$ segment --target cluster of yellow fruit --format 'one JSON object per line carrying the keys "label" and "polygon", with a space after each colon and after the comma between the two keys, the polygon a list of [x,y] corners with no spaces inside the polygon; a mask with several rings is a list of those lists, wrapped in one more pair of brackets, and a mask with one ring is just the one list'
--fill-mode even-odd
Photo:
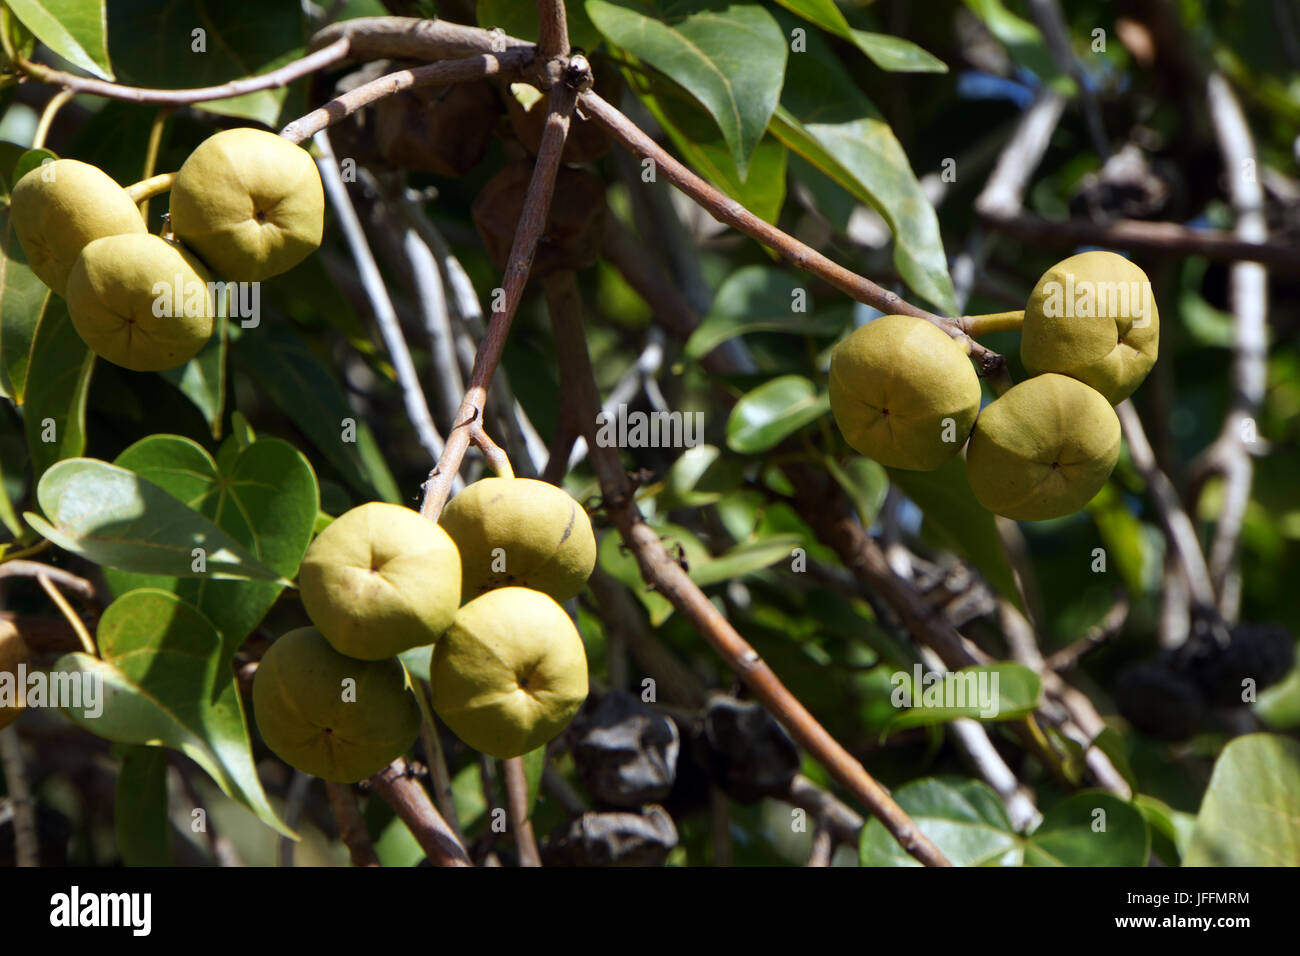
{"label": "cluster of yellow fruit", "polygon": [[308,152],[271,133],[243,127],[220,132],[207,139],[186,159],[171,188],[170,223],[175,242],[150,234],[130,194],[97,167],[71,159],[58,159],[27,172],[12,190],[12,224],[32,271],[54,292],[65,298],[76,331],[95,353],[113,363],[135,371],[156,371],[180,366],[196,355],[211,336],[221,303],[213,274],[226,282],[258,281],[287,271],[319,247],[323,233],[324,195],[316,166]]}
{"label": "cluster of yellow fruit", "polygon": [[332,781],[355,782],[378,772],[413,745],[421,716],[397,654],[432,645],[430,676],[433,708],[452,731],[473,748],[502,759],[520,756],[546,743],[564,729],[588,695],[587,660],[578,630],[558,602],[578,595],[594,568],[597,548],[588,516],[581,505],[559,487],[533,479],[489,478],[473,483],[450,501],[437,524],[402,506],[373,502],[354,508],[335,520],[313,541],[301,565],[299,581],[304,606],[314,625],[285,634],[264,654],[253,684],[254,713],[264,741],[279,757],[303,772]]}
{"label": "cluster of yellow fruit", "polygon": [[852,448],[886,466],[931,471],[957,454],[968,439],[967,466],[971,487],[980,503],[991,512],[1019,520],[1046,520],[1079,511],[1103,487],[1118,459],[1122,432],[1113,406],[1131,395],[1155,363],[1158,347],[1158,315],[1146,274],[1116,253],[1093,251],[1066,258],[1047,271],[1035,287],[1020,322],[1022,362],[1033,377],[1015,385],[980,411],[981,388],[972,364],[960,345],[932,322],[909,316],[884,316],[862,326],[834,349],[830,370],[830,404],[838,426]]}

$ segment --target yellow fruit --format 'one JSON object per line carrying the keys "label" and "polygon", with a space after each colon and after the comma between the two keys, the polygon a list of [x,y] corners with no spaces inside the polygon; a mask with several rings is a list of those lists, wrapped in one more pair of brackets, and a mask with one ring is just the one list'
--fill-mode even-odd
{"label": "yellow fruit", "polygon": [[527,754],[559,734],[575,715],[588,693],[587,663],[583,643],[570,618],[556,602],[541,592],[519,587],[494,589],[462,606],[449,630],[434,648],[431,665],[432,702],[437,713],[461,740],[479,751],[503,759]]}
{"label": "yellow fruit", "polygon": [[1088,503],[1104,485],[1118,460],[1122,430],[1113,408],[1098,391],[1072,378],[1049,372],[1016,385],[982,410],[971,437],[966,459],[970,484],[978,500],[987,510],[1017,520],[1045,520],[1073,513]]}
{"label": "yellow fruit", "polygon": [[148,230],[136,206],[121,186],[95,166],[69,159],[59,159],[30,171],[14,186],[11,198],[12,224],[31,269],[40,280],[58,295],[64,295],[68,276],[83,248],[92,240],[127,233],[144,234]]}
{"label": "yellow fruit", "polygon": [[22,697],[25,690],[18,682],[18,665],[29,658],[30,652],[13,623],[7,620],[0,619],[0,685],[6,683],[10,685],[0,697],[6,698],[13,694],[14,704],[0,703],[0,730],[17,720],[25,708],[16,701]]}
{"label": "yellow fruit", "polygon": [[559,487],[536,479],[494,478],[478,480],[451,499],[442,514],[439,522],[456,543],[461,555],[463,599],[468,600],[494,588],[517,585],[542,591],[561,602],[580,593],[595,566],[596,546],[589,518],[580,504]]}
{"label": "yellow fruit", "polygon": [[307,774],[331,781],[353,783],[374,775],[411,747],[419,732],[420,712],[398,660],[360,661],[337,653],[316,629],[308,627],[289,632],[273,643],[257,667],[253,689],[254,717],[266,745],[286,763]]}
{"label": "yellow fruit", "polygon": [[66,293],[69,313],[76,331],[94,352],[112,363],[136,371],[156,371],[180,366],[197,354],[211,337],[217,312],[207,273],[198,259],[178,245],[149,234],[124,234],[94,240],[85,246],[68,279]]}
{"label": "yellow fruit", "polygon": [[1039,279],[1027,305],[1021,333],[1021,359],[1031,375],[1052,372],[1068,375],[1090,385],[1115,405],[1130,395],[1141,383],[1157,359],[1160,320],[1149,281],[1142,269],[1115,253],[1094,251],[1072,256],[1056,264]]}
{"label": "yellow fruit", "polygon": [[461,601],[461,562],[455,545],[443,529],[408,508],[374,501],[352,509],[332,522],[311,544],[300,567],[299,582],[303,604],[313,623],[338,652],[363,660],[382,660],[411,648],[432,644],[447,629]]}
{"label": "yellow fruit", "polygon": [[295,266],[319,247],[323,232],[324,194],[317,167],[307,151],[269,132],[244,128],[219,132],[202,143],[183,163],[171,192],[171,226],[177,238],[194,250],[223,280],[256,281],[278,275]]}
{"label": "yellow fruit", "polygon": [[836,423],[848,443],[860,453],[886,466],[912,470],[933,470],[955,455],[965,442],[978,413],[981,394],[978,378],[965,352],[952,338],[928,320],[902,315],[882,316],[859,328],[834,348],[829,377],[830,404]]}

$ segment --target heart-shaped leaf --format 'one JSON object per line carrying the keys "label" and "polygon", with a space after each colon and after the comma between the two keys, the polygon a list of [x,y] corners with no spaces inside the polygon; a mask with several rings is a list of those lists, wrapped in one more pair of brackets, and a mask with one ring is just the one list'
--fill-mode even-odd
{"label": "heart-shaped leaf", "polygon": [[209,576],[228,579],[289,582],[259,562],[222,529],[157,486],[126,469],[93,459],[77,458],[57,463],[46,472],[37,488],[37,498],[45,517],[31,513],[24,514],[29,524],[51,542],[94,563],[125,570],[178,577]]}
{"label": "heart-shaped leaf", "polygon": [[[794,275],[772,268],[757,265],[744,267],[726,279],[718,290],[708,314],[692,334],[685,347],[687,359],[698,360],[720,344],[736,336],[755,331],[768,331],[824,337],[834,336],[843,331],[851,321],[849,308],[833,308],[813,315],[805,311],[808,294],[807,282]],[[802,305],[805,310],[794,311]]]}
{"label": "heart-shaped leaf", "polygon": [[1196,824],[1184,864],[1190,866],[1300,866],[1300,741],[1272,734],[1251,734],[1234,739],[1220,752],[1196,820]]}
{"label": "heart-shaped leaf", "polygon": [[785,35],[771,14],[762,5],[705,1],[664,3],[659,0],[588,0],[586,9],[595,25],[607,39],[658,69],[698,99],[713,116],[743,178],[779,98],[788,52]]}
{"label": "heart-shaped leaf", "polygon": [[[216,524],[268,568],[285,578],[293,578],[310,541],[318,510],[318,491],[314,471],[299,451],[280,439],[261,438],[243,447],[228,443],[233,452],[221,456],[220,466],[199,444],[179,436],[153,435],[131,446],[117,458],[115,464],[138,474]],[[209,578],[166,578],[107,570],[106,579],[118,595],[139,587],[152,586],[172,591],[204,613],[222,635],[229,656],[272,606],[283,587],[278,583],[220,581]]]}
{"label": "heart-shaped leaf", "polygon": [[110,63],[107,49],[105,0],[6,0],[6,4],[17,18],[43,43],[57,54],[82,69],[110,81],[115,78]]}
{"label": "heart-shaped leaf", "polygon": [[[1114,795],[1099,791],[1082,791],[1053,806],[1030,836],[1015,833],[995,792],[981,781],[953,778],[923,778],[901,787],[892,795],[922,831],[957,866],[1143,866],[1151,845],[1146,824],[1139,810]],[[879,821],[873,818],[863,829],[860,845],[860,862],[864,866],[915,866],[920,864],[903,850]]]}
{"label": "heart-shaped leaf", "polygon": [[245,723],[243,707],[229,662],[223,657],[221,637],[204,616],[173,594],[155,589],[140,589],[119,597],[101,616],[96,638],[103,660],[81,653],[62,655],[53,666],[56,671],[87,675],[103,684],[102,713],[66,707],[65,712],[75,722],[95,735],[120,743],[162,745],[182,751],[202,767],[228,796],[242,803],[268,825],[286,836],[297,837],[272,810],[257,776]]}
{"label": "heart-shaped leaf", "polygon": [[771,448],[791,434],[829,412],[829,395],[820,392],[812,382],[798,375],[788,375],[772,379],[743,396],[732,409],[726,427],[728,447],[741,454],[754,454]]}

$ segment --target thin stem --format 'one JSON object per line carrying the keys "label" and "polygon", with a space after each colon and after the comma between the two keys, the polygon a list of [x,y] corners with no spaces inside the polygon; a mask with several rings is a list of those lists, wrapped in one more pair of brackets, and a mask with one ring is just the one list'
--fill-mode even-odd
{"label": "thin stem", "polygon": [[324,105],[286,125],[279,134],[291,142],[301,143],[317,133],[378,100],[407,89],[469,81],[499,74],[516,72],[532,59],[532,50],[528,47],[516,47],[501,53],[483,54],[396,71],[366,83],[338,96]]}
{"label": "thin stem", "polygon": [[[169,107],[158,111],[151,126],[144,165],[141,176],[141,181],[147,181],[153,178],[166,121],[172,111]],[[150,194],[146,194],[138,200],[141,216],[147,226]]]}
{"label": "thin stem", "polygon": [[[51,543],[47,539],[42,539],[32,545],[0,556],[0,565],[12,561],[24,559],[40,553],[51,547]],[[17,542],[9,542],[12,544]]]}
{"label": "thin stem", "polygon": [[991,333],[1007,331],[1018,331],[1022,326],[1025,314],[1024,309],[1006,312],[964,316],[960,320],[962,325],[970,336],[977,338]]}
{"label": "thin stem", "polygon": [[285,86],[299,79],[344,59],[350,51],[350,41],[344,36],[322,48],[267,74],[234,81],[211,87],[175,90],[166,90],[129,87],[93,78],[74,75],[25,59],[14,61],[19,70],[38,81],[59,86],[70,92],[92,94],[112,99],[177,106],[228,99],[251,93]]}
{"label": "thin stem", "polygon": [[567,30],[567,21],[564,0],[537,0],[539,27],[539,37],[538,48],[541,55],[546,59],[567,56],[569,52],[569,40]]}
{"label": "thin stem", "polygon": [[389,803],[403,821],[433,864],[439,866],[467,867],[472,865],[462,844],[435,807],[424,788],[409,775],[406,762],[400,758],[384,770],[370,778],[368,782],[376,794]]}
{"label": "thin stem", "polygon": [[522,756],[504,760],[503,765],[507,798],[507,811],[515,838],[521,867],[541,867],[541,861],[527,807],[528,785]]}
{"label": "thin stem", "polygon": [[32,140],[31,149],[38,149],[42,148],[54,121],[59,111],[75,94],[70,90],[65,89],[55,93],[48,102],[41,115]]}
{"label": "thin stem", "polygon": [[81,619],[70,605],[48,575],[38,575],[37,581],[58,608],[78,636],[86,653],[93,657],[99,656],[94,642]]}
{"label": "thin stem", "polygon": [[468,387],[442,455],[425,484],[421,514],[436,521],[448,497],[452,481],[458,471],[473,434],[473,425],[481,421],[489,383],[498,364],[530,271],[537,244],[546,227],[561,155],[575,104],[574,93],[562,83],[551,91],[548,115],[534,169],[504,275],[505,300],[501,311],[493,313],[485,335],[477,351]]}
{"label": "thin stem", "polygon": [[0,759],[9,793],[9,801],[13,814],[16,866],[21,867],[35,867],[40,865],[38,835],[34,802],[32,798],[22,754],[20,738],[14,725],[0,730]]}
{"label": "thin stem", "polygon": [[177,173],[165,173],[152,176],[126,187],[126,192],[131,199],[139,204],[143,210],[147,210],[147,202],[149,198],[163,194],[173,188]]}
{"label": "thin stem", "polygon": [[340,839],[348,847],[352,865],[360,867],[376,867],[381,865],[375,852],[362,816],[360,812],[354,787],[349,784],[327,781],[326,787],[330,805],[339,828]]}

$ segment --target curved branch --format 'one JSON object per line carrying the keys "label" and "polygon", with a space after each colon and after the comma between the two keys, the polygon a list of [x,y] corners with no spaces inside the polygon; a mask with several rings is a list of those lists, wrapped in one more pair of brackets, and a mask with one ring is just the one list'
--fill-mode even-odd
{"label": "curved branch", "polygon": [[270,73],[203,88],[167,90],[130,87],[93,78],[78,76],[27,60],[17,60],[16,65],[20,71],[41,82],[56,85],[68,90],[126,101],[177,106],[221,100],[285,86],[314,72],[346,58],[349,53],[350,41],[342,36],[310,54]]}

